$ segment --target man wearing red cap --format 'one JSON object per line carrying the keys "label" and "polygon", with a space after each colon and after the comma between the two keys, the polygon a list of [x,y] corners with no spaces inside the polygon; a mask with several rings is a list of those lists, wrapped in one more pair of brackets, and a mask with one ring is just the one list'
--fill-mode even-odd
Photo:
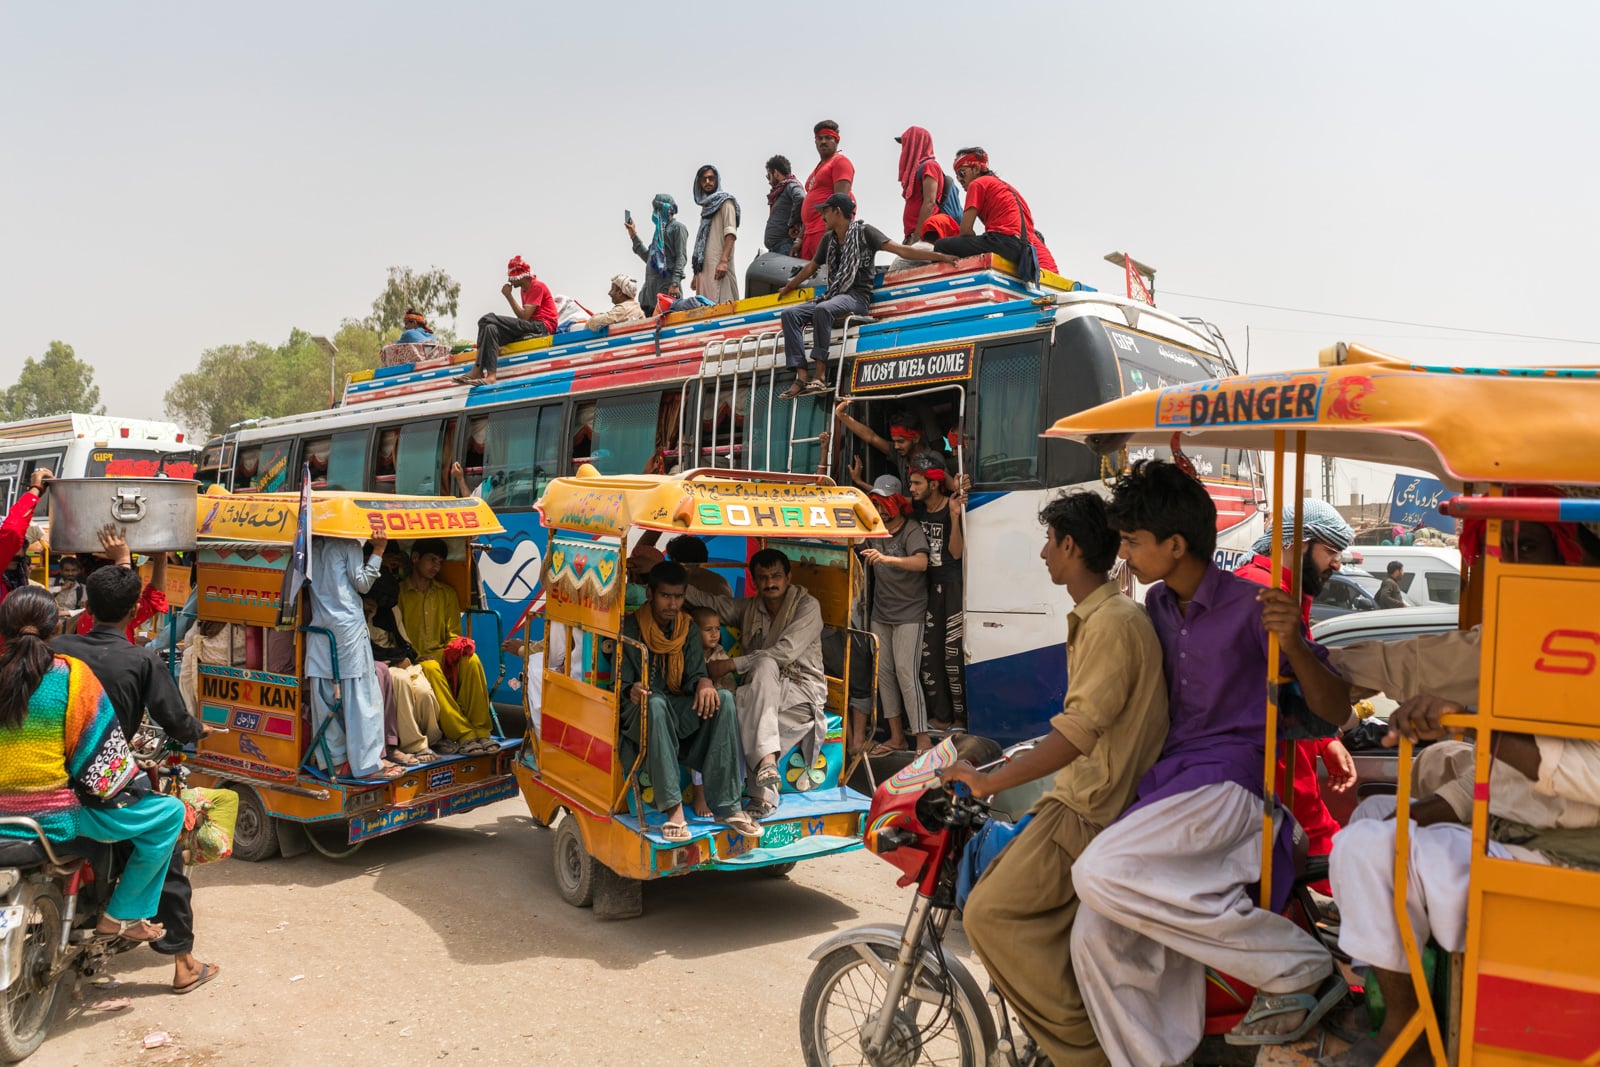
{"label": "man wearing red cap", "polygon": [[[936,250],[962,257],[991,253],[1000,255],[1015,264],[1021,262],[1025,245],[1042,246],[1036,235],[1030,208],[1013,186],[1001,179],[989,169],[987,153],[980,147],[961,148],[954,165],[956,176],[967,192],[960,236],[938,240],[935,244]],[[1042,266],[1046,258],[1055,263],[1046,249],[1039,257]],[[976,225],[980,221],[984,227],[984,233],[976,233]]]}
{"label": "man wearing red cap", "polygon": [[[559,319],[556,304],[549,288],[535,277],[529,265],[518,255],[510,260],[507,270],[508,281],[501,290],[512,311],[512,316],[488,314],[479,319],[478,326],[476,366],[471,373],[457,377],[455,381],[471,385],[496,383],[498,354],[501,345],[529,337],[546,336],[554,333]],[[521,291],[514,296],[513,289]]]}
{"label": "man wearing red cap", "polygon": [[834,193],[850,194],[855,169],[849,159],[837,151],[840,138],[838,123],[832,120],[822,120],[814,126],[814,140],[820,161],[805,181],[805,197],[801,207],[803,233],[799,251],[794,253],[798,258],[811,259],[816,253],[828,228],[821,214],[822,207]]}

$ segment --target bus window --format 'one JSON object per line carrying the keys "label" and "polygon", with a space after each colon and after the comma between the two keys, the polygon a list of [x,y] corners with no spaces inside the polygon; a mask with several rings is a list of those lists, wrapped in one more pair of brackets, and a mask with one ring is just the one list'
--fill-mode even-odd
{"label": "bus window", "polygon": [[978,435],[974,482],[978,485],[1041,485],[1039,467],[1042,340],[1034,340],[988,347],[980,357],[976,390],[978,402]]}
{"label": "bus window", "polygon": [[239,451],[239,481],[243,484],[245,491],[258,492],[275,492],[288,490],[288,464],[291,441],[284,440],[245,447]]}
{"label": "bus window", "polygon": [[379,492],[395,492],[395,465],[400,431],[398,427],[388,427],[378,431],[376,455],[374,459],[372,489]]}
{"label": "bus window", "polygon": [[658,421],[661,405],[661,394],[646,394],[603,399],[578,405],[572,448],[574,465],[590,462],[604,475],[637,474],[645,472],[655,458]]}
{"label": "bus window", "polygon": [[400,427],[393,455],[393,471],[389,487],[378,477],[379,488],[405,495],[448,495],[450,488],[446,476],[448,465],[452,461],[455,420],[432,419],[409,423]]}
{"label": "bus window", "polygon": [[546,405],[542,407],[498,411],[469,420],[463,463],[466,483],[473,492],[495,508],[533,506],[551,477],[559,461],[560,405]]}
{"label": "bus window", "polygon": [[310,468],[313,489],[348,490],[360,490],[366,465],[366,431],[354,430],[306,440],[303,447],[303,458]]}

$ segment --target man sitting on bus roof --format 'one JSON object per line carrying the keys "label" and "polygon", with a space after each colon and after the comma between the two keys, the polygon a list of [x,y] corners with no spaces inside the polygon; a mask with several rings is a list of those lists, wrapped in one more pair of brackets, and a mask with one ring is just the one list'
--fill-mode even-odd
{"label": "man sitting on bus roof", "polygon": [[612,276],[608,294],[613,306],[608,310],[595,315],[586,321],[585,328],[591,331],[606,330],[610,325],[639,320],[645,317],[637,298],[638,282],[624,273]]}
{"label": "man sitting on bus roof", "polygon": [[707,669],[715,682],[737,673],[742,679],[734,694],[740,740],[752,778],[748,788],[753,810],[759,817],[776,809],[782,777],[776,761],[798,741],[807,768],[814,760],[827,732],[824,710],[827,693],[821,646],[823,623],[820,604],[807,590],[790,581],[790,559],[780,550],[768,547],[754,554],[747,565],[755,595],[742,598],[709,595],[691,585],[687,595],[690,605],[713,608],[726,623],[739,626],[743,655],[710,663]]}
{"label": "man sitting on bus roof", "polygon": [[1216,506],[1200,481],[1170,461],[1141,460],[1118,479],[1107,511],[1132,577],[1151,586],[1145,602],[1163,651],[1171,725],[1160,756],[1139,784],[1137,802],[1090,843],[1072,869],[1081,907],[1070,938],[1074,966],[1095,1031],[1108,1058],[1117,1065],[1177,1064],[1186,1060],[1202,1038],[1207,965],[1257,988],[1251,1008],[1226,1039],[1237,1045],[1277,1044],[1301,1038],[1347,992],[1324,945],[1274,909],[1286,902],[1293,872],[1292,821],[1284,819],[1274,847],[1272,909],[1256,907],[1250,891],[1261,872],[1264,746],[1269,635],[1276,633],[1284,661],[1312,714],[1327,723],[1342,724],[1350,719],[1349,685],[1326,665],[1326,652],[1305,637],[1299,609],[1282,590],[1259,588],[1215,567]]}
{"label": "man sitting on bus roof", "polygon": [[[875,227],[855,219],[856,204],[847,192],[829,195],[819,210],[826,229],[812,259],[780,288],[779,298],[801,287],[825,263],[828,269],[826,296],[786,308],[780,316],[784,337],[786,365],[796,370],[797,380],[780,398],[792,399],[802,394],[827,392],[826,369],[834,318],[843,315],[867,316],[875,281],[874,256],[882,249],[906,259],[927,262],[955,262],[955,257],[894,242]],[[814,331],[811,358],[815,365],[815,377],[807,374],[803,330],[808,322]]]}
{"label": "man sitting on bus roof", "polygon": [[[1494,739],[1489,789],[1489,856],[1600,870],[1600,742],[1499,732]],[[1376,796],[1365,799],[1334,841],[1329,877],[1341,907],[1340,948],[1370,967],[1385,999],[1385,1019],[1378,1033],[1325,1062],[1332,1067],[1369,1067],[1391,1046],[1418,1006],[1394,909],[1395,797]],[[1475,785],[1474,754],[1469,743],[1440,740],[1419,752],[1415,761],[1407,904],[1413,930],[1420,945],[1431,939],[1448,952],[1462,951],[1465,941],[1472,847],[1470,826]],[[1391,642],[1367,641],[1336,650],[1335,660],[1359,692],[1383,692],[1403,703],[1391,716],[1385,744],[1395,746],[1401,733],[1414,741],[1444,738],[1440,718],[1477,705],[1481,658],[1480,628]],[[1580,524],[1503,523],[1502,556],[1507,563],[1600,566],[1600,539]],[[1482,543],[1481,521],[1469,525],[1462,538],[1464,555],[1476,555],[1472,526],[1478,527],[1476,544]],[[1429,1063],[1427,1052],[1414,1046],[1403,1063]]]}
{"label": "man sitting on bus roof", "polygon": [[[682,766],[701,773],[707,802],[719,821],[748,838],[760,838],[761,825],[740,807],[738,734],[733,695],[717,688],[708,674],[700,636],[689,613],[683,610],[688,578],[681,564],[661,561],[648,572],[648,602],[623,619],[621,652],[619,712],[624,766],[630,766],[637,759],[642,715],[647,712],[649,717],[643,772],[649,777],[650,804],[666,817],[658,832],[669,842],[689,841],[691,835],[683,812]],[[648,686],[636,643],[649,650]]]}
{"label": "man sitting on bus roof", "polygon": [[[1042,247],[1042,240],[1037,236],[1030,208],[1014,187],[997,176],[989,167],[989,157],[982,147],[960,148],[954,166],[956,177],[967,191],[960,235],[935,242],[937,251],[962,257],[992,253],[1000,255],[1014,264],[1020,263],[1026,246]],[[985,228],[982,234],[976,233],[976,224],[981,222]],[[1044,256],[1039,256],[1042,267]]]}
{"label": "man sitting on bus roof", "polygon": [[400,583],[398,606],[402,628],[422,660],[422,666],[439,704],[438,723],[444,737],[435,748],[440,754],[479,754],[499,751],[499,744],[492,738],[489,696],[484,669],[470,640],[460,637],[460,603],[454,587],[437,579],[450,548],[445,540],[425,537],[412,545],[412,573]]}
{"label": "man sitting on bus roof", "polygon": [[518,255],[508,262],[508,280],[501,290],[512,311],[512,316],[487,314],[478,321],[477,358],[474,370],[455,379],[464,385],[493,384],[497,381],[498,351],[503,344],[531,337],[547,336],[554,333],[558,324],[558,313],[550,288],[535,277],[530,266]]}

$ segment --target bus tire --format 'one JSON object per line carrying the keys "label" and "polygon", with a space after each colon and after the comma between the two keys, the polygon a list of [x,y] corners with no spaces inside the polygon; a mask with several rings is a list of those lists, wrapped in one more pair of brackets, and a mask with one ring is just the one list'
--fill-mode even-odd
{"label": "bus tire", "polygon": [[562,899],[572,906],[583,908],[593,904],[597,868],[599,864],[588,852],[577,824],[577,818],[569,813],[561,821],[555,830],[552,853],[556,885]]}
{"label": "bus tire", "polygon": [[273,817],[268,812],[258,792],[252,787],[238,783],[228,785],[239,797],[238,812],[232,854],[234,858],[255,862],[271,859],[279,853],[279,844]]}

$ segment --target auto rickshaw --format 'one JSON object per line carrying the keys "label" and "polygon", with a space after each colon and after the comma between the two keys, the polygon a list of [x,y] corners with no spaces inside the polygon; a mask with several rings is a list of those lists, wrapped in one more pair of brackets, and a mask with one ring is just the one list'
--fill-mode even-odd
{"label": "auto rickshaw", "polygon": [[[216,488],[201,498],[197,516],[197,622],[219,621],[242,628],[242,665],[200,664],[196,681],[200,720],[220,731],[201,738],[189,763],[192,784],[234,789],[241,797],[233,855],[251,861],[296,854],[310,846],[330,856],[347,855],[369,839],[409,826],[464,812],[516,795],[510,765],[521,740],[505,738],[496,718],[497,753],[444,756],[389,780],[332,777],[313,762],[323,731],[312,731],[304,664],[309,642],[333,640],[328,632],[308,625],[308,597],[300,596],[292,625],[280,626],[280,598],[303,515],[300,494],[255,494],[235,496]],[[310,495],[309,531],[316,537],[367,541],[378,528],[388,532],[390,546],[405,548],[418,537],[442,538],[451,548],[438,580],[454,588],[468,624],[485,617],[487,634],[499,643],[499,617],[478,607],[472,538],[502,529],[490,508],[479,499],[394,496],[329,491]],[[286,657],[292,643],[292,670],[274,672],[274,642]]]}
{"label": "auto rickshaw", "polygon": [[558,888],[567,902],[612,919],[640,914],[644,881],[696,871],[758,869],[779,876],[804,859],[859,849],[869,799],[846,785],[863,756],[846,761],[844,740],[849,734],[849,661],[855,641],[844,639],[844,663],[829,669],[825,742],[809,764],[794,747],[778,760],[783,780],[778,808],[763,820],[760,841],[751,840],[721,824],[691,818],[689,841],[667,841],[640,774],[649,737],[641,737],[640,756],[629,766],[620,756],[618,657],[625,609],[626,559],[632,533],[694,534],[740,545],[739,557],[719,564],[742,571],[750,554],[765,546],[779,547],[791,558],[791,579],[819,600],[825,628],[852,636],[851,612],[862,584],[862,567],[849,542],[888,535],[868,496],[823,477],[715,469],[674,476],[599,476],[590,470],[551,482],[538,506],[550,539],[543,566],[541,610],[549,659],[532,658],[538,676],[523,678],[529,709],[528,735],[513,768],[533,817],[542,825],[555,825],[554,862]]}
{"label": "auto rickshaw", "polygon": [[[1397,1064],[1406,1045],[1421,1034],[1437,1064],[1600,1063],[1600,870],[1488,856],[1490,764],[1501,732],[1600,741],[1600,569],[1522,564],[1501,557],[1502,521],[1597,522],[1600,514],[1600,372],[1593,368],[1482,369],[1418,365],[1351,344],[1325,349],[1317,369],[1233,377],[1136,394],[1059,420],[1046,435],[1083,441],[1119,468],[1131,446],[1189,444],[1274,451],[1273,516],[1283,514],[1285,457],[1294,457],[1293,498],[1302,498],[1306,453],[1417,468],[1441,478],[1458,495],[1440,508],[1448,516],[1487,520],[1482,558],[1464,560],[1459,626],[1482,625],[1482,655],[1477,714],[1446,716],[1445,725],[1477,735],[1466,949],[1449,957],[1448,975],[1436,982],[1428,976],[1407,914],[1412,746],[1403,740],[1399,752],[1395,909],[1420,1008],[1382,1063]],[[1274,789],[1277,678],[1268,688],[1266,790]],[[1548,497],[1505,496],[1512,485],[1549,489]],[[1263,849],[1261,886],[1270,886],[1272,849]],[[1306,1062],[1279,1048],[1273,1063]]]}

